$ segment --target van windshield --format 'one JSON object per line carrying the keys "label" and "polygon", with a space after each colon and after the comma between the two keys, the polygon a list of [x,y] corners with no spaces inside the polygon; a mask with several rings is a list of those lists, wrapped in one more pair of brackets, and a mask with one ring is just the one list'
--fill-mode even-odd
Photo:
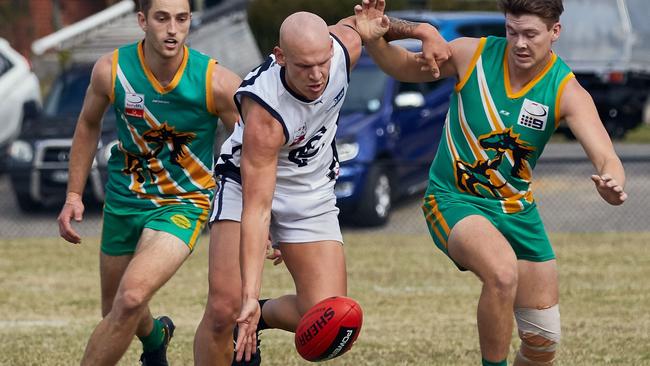
{"label": "van windshield", "polygon": [[43,110],[45,115],[49,117],[77,117],[81,110],[86,91],[90,82],[90,70],[80,71],[74,69],[74,71],[67,72],[61,75],[55,82],[45,101]]}
{"label": "van windshield", "polygon": [[351,72],[349,86],[345,100],[341,110],[341,114],[348,114],[358,112],[373,112],[380,109],[388,77],[380,69],[373,65],[366,67],[358,67]]}

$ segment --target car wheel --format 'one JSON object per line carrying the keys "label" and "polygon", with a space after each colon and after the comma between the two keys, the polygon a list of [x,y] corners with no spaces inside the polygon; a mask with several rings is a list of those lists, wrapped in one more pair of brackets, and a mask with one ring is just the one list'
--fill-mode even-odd
{"label": "car wheel", "polygon": [[365,226],[380,226],[385,224],[389,218],[392,205],[391,199],[392,195],[392,180],[385,167],[376,165],[371,168],[365,185],[360,205],[359,205],[355,220],[358,225]]}
{"label": "car wheel", "polygon": [[614,120],[606,120],[604,123],[605,128],[609,135],[611,139],[615,140],[619,140],[623,139],[627,131],[626,131],[625,127],[621,125],[621,123]]}
{"label": "car wheel", "polygon": [[43,207],[41,203],[33,200],[28,194],[22,193],[16,193],[16,197],[19,208],[24,212],[31,213],[37,211]]}

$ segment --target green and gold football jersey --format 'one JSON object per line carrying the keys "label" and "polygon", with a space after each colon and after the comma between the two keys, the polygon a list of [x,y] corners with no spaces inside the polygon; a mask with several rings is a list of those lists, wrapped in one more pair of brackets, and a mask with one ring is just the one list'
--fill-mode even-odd
{"label": "green and gold football jersey", "polygon": [[209,209],[215,183],[212,175],[214,142],[217,122],[211,83],[215,61],[200,52],[184,47],[182,63],[171,82],[165,86],[160,84],[144,61],[143,42],[125,46],[114,51],[112,68],[113,92],[111,99],[116,114],[119,144],[113,147],[108,165],[109,175],[106,190],[106,200],[114,204],[120,204],[132,207],[157,207],[172,204],[191,204],[202,209]]}
{"label": "green and gold football jersey", "polygon": [[511,91],[508,66],[507,43],[505,38],[489,37],[481,39],[466,75],[458,82],[451,99],[449,110],[438,151],[430,169],[429,193],[444,192],[467,194],[492,200],[499,203],[504,213],[518,212],[534,202],[530,185],[534,167],[546,144],[557,127],[561,94],[567,81],[574,77],[568,66],[554,54],[544,69],[517,93]]}

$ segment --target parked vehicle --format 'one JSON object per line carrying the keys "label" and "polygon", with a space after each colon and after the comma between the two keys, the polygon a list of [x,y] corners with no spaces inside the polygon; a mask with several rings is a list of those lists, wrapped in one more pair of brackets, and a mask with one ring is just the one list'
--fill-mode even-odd
{"label": "parked vehicle", "polygon": [[[363,226],[377,226],[386,223],[389,218],[393,203],[400,197],[423,191],[428,181],[428,169],[437,149],[455,80],[448,79],[427,83],[402,83],[384,74],[367,55],[363,54],[352,73],[346,100],[342,108],[337,134],[337,149],[341,167],[339,177],[335,188],[342,221]],[[464,12],[460,13],[414,12],[394,12],[390,15],[404,19],[433,24],[448,41],[461,36],[479,37],[489,35],[505,35],[504,16],[499,12]],[[406,41],[402,45],[417,52],[420,41]]]}
{"label": "parked vehicle", "polygon": [[[621,138],[629,131],[642,123],[644,110],[650,94],[650,23],[646,20],[650,11],[650,0],[564,0],[564,10],[561,20],[563,27],[562,33],[554,49],[573,70],[577,79],[593,98],[605,127],[612,138]],[[561,129],[567,136],[573,137],[567,127],[562,124]]]}
{"label": "parked vehicle", "polygon": [[23,56],[13,49],[5,39],[0,38],[0,115],[2,118],[0,121],[0,173],[4,170],[5,153],[9,144],[17,137],[20,131],[23,119],[25,105],[30,102],[40,106],[41,102],[41,95],[39,82],[35,74],[31,71],[31,67],[29,63]]}
{"label": "parked vehicle", "polygon": [[[93,64],[83,64],[70,67],[57,78],[45,100],[42,111],[33,103],[27,105],[25,122],[19,137],[9,146],[8,170],[12,187],[21,210],[28,212],[50,205],[62,203],[65,199],[68,176],[68,166],[71,143],[76,123],[90,79]],[[104,186],[106,179],[106,166],[110,153],[110,149],[116,142],[117,136],[114,113],[109,109],[105,115],[97,154],[93,163],[84,195],[85,201],[92,202],[103,202]]]}

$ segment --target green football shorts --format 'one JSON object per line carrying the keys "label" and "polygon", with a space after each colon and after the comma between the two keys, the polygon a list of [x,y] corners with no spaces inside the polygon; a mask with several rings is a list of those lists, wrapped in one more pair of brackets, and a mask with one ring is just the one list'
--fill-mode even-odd
{"label": "green football shorts", "polygon": [[169,205],[153,208],[116,207],[105,202],[103,213],[103,222],[101,246],[101,251],[105,254],[114,256],[134,254],[137,244],[144,228],[166,232],[179,238],[192,250],[208,217],[208,211],[188,204]]}
{"label": "green football shorts", "polygon": [[542,221],[535,204],[529,205],[519,212],[513,213],[503,213],[499,201],[476,197],[465,194],[441,193],[435,193],[428,191],[425,197],[422,207],[429,231],[437,247],[449,256],[447,242],[450,232],[454,225],[466,217],[472,215],[479,215],[484,217],[492,223],[505,237],[513,249],[518,259],[536,262],[542,262],[554,259],[555,255],[543,225]]}

